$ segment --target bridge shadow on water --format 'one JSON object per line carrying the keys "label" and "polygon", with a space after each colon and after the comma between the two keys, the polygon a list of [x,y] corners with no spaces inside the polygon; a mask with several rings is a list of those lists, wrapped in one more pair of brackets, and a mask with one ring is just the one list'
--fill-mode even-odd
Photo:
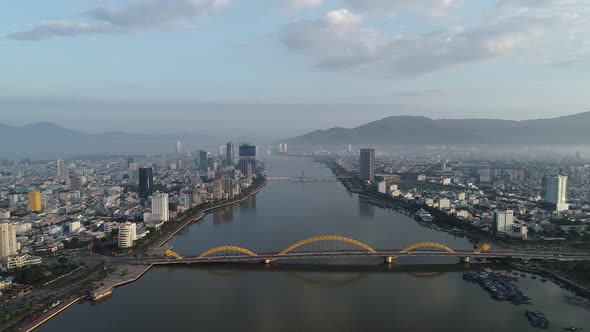
{"label": "bridge shadow on water", "polygon": [[165,266],[156,267],[160,269],[165,269],[170,272],[185,270],[201,270],[218,278],[237,278],[253,272],[282,273],[294,280],[308,284],[317,285],[324,287],[337,287],[344,286],[358,282],[375,273],[400,273],[418,279],[432,279],[443,276],[448,273],[455,273],[469,271],[478,271],[488,268],[495,270],[506,270],[510,268],[503,264],[490,264],[486,263],[470,264],[463,263],[449,264],[419,264],[403,265],[393,264],[361,265],[353,264],[345,265],[323,264],[275,264],[233,263],[229,264],[217,263],[205,264]]}

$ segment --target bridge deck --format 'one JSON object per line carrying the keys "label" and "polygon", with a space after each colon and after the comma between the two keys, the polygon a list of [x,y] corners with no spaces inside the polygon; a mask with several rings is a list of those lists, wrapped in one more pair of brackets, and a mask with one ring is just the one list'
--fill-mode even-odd
{"label": "bridge deck", "polygon": [[362,257],[376,257],[380,258],[389,257],[451,257],[462,258],[466,257],[488,259],[497,259],[502,258],[532,260],[582,261],[585,260],[590,260],[590,254],[574,255],[562,255],[533,252],[514,252],[510,251],[486,252],[460,251],[453,252],[429,251],[424,250],[408,252],[404,252],[398,249],[385,250],[387,249],[374,252],[358,251],[340,251],[318,252],[293,252],[285,254],[273,253],[261,253],[253,256],[243,255],[232,255],[203,257],[191,256],[184,256],[179,259],[165,257],[163,258],[156,258],[138,259],[135,261],[143,261],[155,264],[211,263],[254,262],[294,259],[303,259],[336,258],[341,257],[345,258]]}

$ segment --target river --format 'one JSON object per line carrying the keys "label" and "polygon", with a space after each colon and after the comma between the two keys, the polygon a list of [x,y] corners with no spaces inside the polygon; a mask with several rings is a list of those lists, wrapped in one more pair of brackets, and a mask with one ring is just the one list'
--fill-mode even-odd
{"label": "river", "polygon": [[[550,330],[561,331],[564,327],[575,326],[590,330],[590,310],[572,303],[578,298],[549,281],[544,283],[527,275],[519,280],[519,286],[533,299],[532,304],[519,306],[494,300],[480,287],[462,280],[462,271],[467,266],[454,259],[423,259],[411,257],[397,260],[393,266],[383,265],[381,260],[367,259],[279,263],[277,267],[260,265],[207,267],[203,266],[161,267],[152,269],[138,281],[115,290],[112,297],[100,304],[84,303],[74,306],[41,327],[39,331],[183,331],[187,330],[220,331],[354,331],[519,331],[534,330],[523,314],[526,309],[543,311],[551,322]],[[339,182],[307,183],[278,183],[269,183],[258,195],[240,204],[216,211],[176,235],[170,242],[176,252],[188,255],[198,254],[212,247],[223,245],[234,245],[261,252],[280,250],[304,238],[322,235],[339,235],[356,239],[376,248],[401,248],[417,242],[437,242],[456,249],[472,248],[473,244],[462,238],[423,227],[404,214],[374,206],[351,194]],[[303,158],[281,157],[266,157],[268,176],[295,176],[304,171],[306,176],[331,176],[331,171],[323,165]],[[445,265],[427,266],[434,263]]]}

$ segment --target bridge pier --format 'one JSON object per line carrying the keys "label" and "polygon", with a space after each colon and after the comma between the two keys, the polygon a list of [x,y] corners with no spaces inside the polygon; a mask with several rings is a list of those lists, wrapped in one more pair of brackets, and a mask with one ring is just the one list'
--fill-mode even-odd
{"label": "bridge pier", "polygon": [[384,258],[385,262],[386,263],[391,264],[393,262],[393,258],[392,256],[388,256]]}
{"label": "bridge pier", "polygon": [[460,260],[462,263],[469,263],[470,261],[470,257],[468,256],[466,257],[461,257]]}

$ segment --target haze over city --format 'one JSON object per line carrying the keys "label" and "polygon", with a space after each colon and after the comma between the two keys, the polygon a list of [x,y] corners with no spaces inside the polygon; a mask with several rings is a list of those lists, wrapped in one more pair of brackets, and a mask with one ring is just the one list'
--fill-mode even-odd
{"label": "haze over city", "polygon": [[5,0],[0,20],[0,331],[52,332],[157,331],[331,332],[414,331],[590,331],[590,11],[589,0]]}
{"label": "haze over city", "polygon": [[0,73],[0,106],[3,124],[18,125],[46,121],[92,133],[114,130],[143,133],[196,132],[211,135],[248,135],[254,131],[261,137],[277,139],[335,126],[352,127],[392,115],[422,115],[434,118],[492,118],[525,120],[579,113],[589,110],[588,81],[588,39],[590,10],[588,1],[552,1],[366,0],[267,0],[83,1],[29,1],[10,1],[0,22]]}

